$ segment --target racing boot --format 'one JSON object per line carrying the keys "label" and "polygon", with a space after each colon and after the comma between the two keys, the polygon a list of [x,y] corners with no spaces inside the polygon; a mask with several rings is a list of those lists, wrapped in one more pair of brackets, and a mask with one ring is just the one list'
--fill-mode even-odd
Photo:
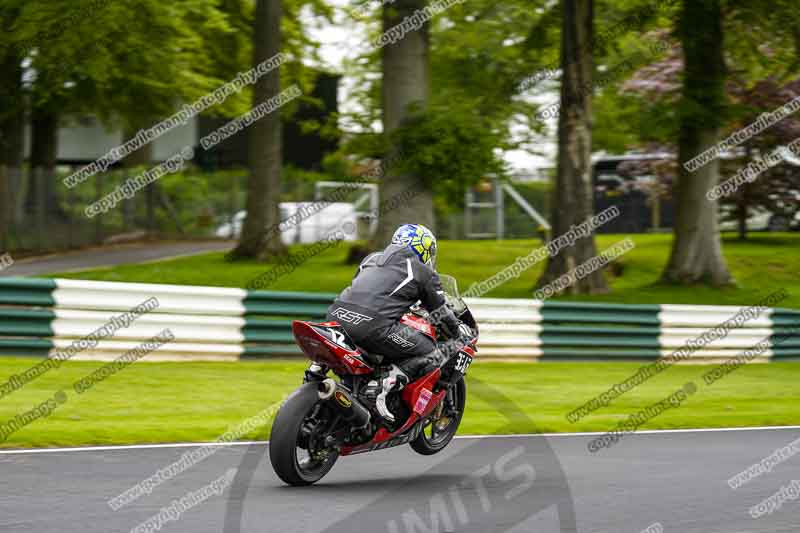
{"label": "racing boot", "polygon": [[375,405],[377,410],[382,417],[391,423],[395,423],[395,416],[388,408],[386,401],[389,394],[403,389],[411,380],[430,372],[442,364],[446,358],[438,348],[432,352],[428,354],[407,359],[391,366],[387,375],[379,383],[374,380],[369,382],[364,395],[370,396],[371,391],[379,391],[375,399]]}
{"label": "racing boot", "polygon": [[392,365],[389,369],[387,374],[377,375],[378,379],[371,380],[364,388],[363,394],[369,403],[373,405],[383,419],[394,424],[395,418],[386,404],[386,399],[392,391],[401,390],[409,383],[409,376],[396,365]]}
{"label": "racing boot", "polygon": [[395,415],[387,408],[386,401],[389,393],[401,390],[409,383],[409,377],[399,366],[392,364],[387,375],[380,382],[381,389],[376,398],[375,403],[377,409],[380,415],[390,423],[395,423]]}

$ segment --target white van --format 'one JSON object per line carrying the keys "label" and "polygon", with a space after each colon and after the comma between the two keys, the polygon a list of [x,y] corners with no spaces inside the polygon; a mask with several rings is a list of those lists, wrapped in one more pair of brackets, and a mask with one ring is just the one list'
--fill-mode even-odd
{"label": "white van", "polygon": [[[284,222],[281,233],[281,238],[284,244],[308,244],[316,242],[335,236],[337,231],[341,231],[345,241],[357,241],[358,218],[354,204],[343,202],[336,202],[324,204],[315,202],[281,202],[280,207],[280,219]],[[240,236],[242,225],[246,215],[246,211],[239,211],[234,216],[232,221],[221,225],[215,230],[215,235],[220,238],[236,239]]]}

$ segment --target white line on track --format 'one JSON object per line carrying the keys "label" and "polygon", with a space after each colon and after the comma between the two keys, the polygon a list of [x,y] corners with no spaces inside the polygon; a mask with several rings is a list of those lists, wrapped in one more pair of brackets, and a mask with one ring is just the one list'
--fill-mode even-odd
{"label": "white line on track", "polygon": [[227,447],[234,446],[246,446],[252,444],[267,444],[269,441],[237,441],[235,442],[221,442],[177,443],[152,444],[132,445],[95,446],[79,447],[53,448],[18,449],[4,450],[0,450],[0,455],[26,454],[49,453],[80,452],[83,451],[112,451],[138,449],[182,448],[192,447],[213,446]]}
{"label": "white line on track", "polygon": [[[79,452],[88,451],[119,451],[135,449],[187,448],[207,446],[218,446],[222,447],[243,446],[254,444],[268,444],[269,441],[239,441],[235,442],[175,443],[131,445],[101,446],[54,448],[15,449],[0,450],[0,455]],[[762,427],[721,428],[678,429],[662,430],[644,430],[635,432],[630,435],[650,435],[694,433],[768,431],[785,430],[800,430],[800,426],[764,426]],[[505,435],[465,435],[453,437],[457,439],[486,439],[545,437],[549,438],[583,436],[595,436],[604,435],[608,432],[574,432],[568,433],[509,434]]]}

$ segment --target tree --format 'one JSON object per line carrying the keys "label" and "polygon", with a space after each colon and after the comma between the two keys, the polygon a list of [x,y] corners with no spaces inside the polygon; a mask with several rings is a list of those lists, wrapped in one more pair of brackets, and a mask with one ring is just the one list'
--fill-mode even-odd
{"label": "tree", "polygon": [[[726,35],[736,35],[737,39],[725,41],[725,53],[730,65],[725,84],[728,102],[722,139],[755,122],[763,112],[776,110],[800,94],[800,81],[797,77],[800,64],[799,18],[793,3],[730,0],[723,14],[723,30]],[[595,116],[602,126],[594,135],[595,144],[611,152],[643,147],[649,141],[663,146],[658,151],[674,151],[680,128],[680,103],[683,85],[684,55],[680,46],[671,46],[668,56],[642,68],[621,85],[621,90],[607,92],[598,99]],[[735,193],[720,199],[726,219],[737,220],[740,239],[747,238],[746,220],[754,207],[762,207],[773,213],[770,226],[773,230],[786,228],[796,209],[795,191],[799,189],[797,169],[789,165],[781,164],[761,174],[752,182],[745,182]],[[724,180],[739,172],[752,161],[800,137],[800,120],[794,115],[784,119],[743,143],[740,147],[720,159],[720,177]],[[664,175],[640,164],[632,175]],[[677,175],[678,164],[673,169]]]}
{"label": "tree", "polygon": [[[759,207],[771,212],[769,228],[774,231],[787,231],[797,209],[796,191],[800,190],[800,171],[790,163],[783,162],[756,175],[752,181],[744,182],[734,193],[720,199],[720,205],[730,207],[725,218],[737,220],[739,240],[746,240],[748,231],[747,220],[755,208]],[[784,84],[771,77],[749,86],[737,79],[728,84],[729,93],[736,104],[743,110],[740,118],[735,121],[730,131],[739,130],[757,121],[764,110],[778,109],[787,102],[800,96],[800,78]],[[800,119],[796,115],[785,118],[742,144],[744,157],[721,160],[721,168],[725,178],[741,172],[752,162],[772,154],[781,146],[786,146],[800,138]]]}
{"label": "tree", "polygon": [[[29,106],[32,127],[31,166],[33,179],[29,182],[27,204],[29,212],[45,211],[65,216],[57,200],[61,184],[56,182],[55,175],[59,119],[72,115],[93,114],[109,126],[122,126],[127,140],[141,128],[148,128],[174,112],[180,103],[192,101],[219,86],[223,81],[215,75],[219,69],[207,56],[204,45],[211,45],[219,35],[231,32],[225,17],[216,7],[217,0],[202,0],[168,5],[156,0],[145,0],[136,3],[89,0],[9,0],[10,7],[1,12],[12,24],[8,46],[19,53],[14,64],[19,65],[26,59],[25,99],[12,109],[22,115]],[[150,145],[123,161],[123,165],[149,164]],[[233,95],[225,105],[233,105],[239,99]],[[16,10],[14,17],[6,16],[12,8]]]}
{"label": "tree", "polygon": [[56,178],[56,169],[58,149],[58,130],[62,111],[70,101],[65,97],[68,92],[58,89],[50,91],[49,87],[58,87],[50,82],[48,73],[40,66],[34,82],[28,88],[30,112],[31,139],[30,164],[31,170],[24,207],[27,215],[35,215],[40,228],[45,227],[45,222],[65,221],[67,215],[61,207],[58,200],[58,184]]}
{"label": "tree", "polygon": [[724,259],[718,227],[718,203],[707,199],[705,194],[719,182],[719,160],[714,161],[692,172],[685,168],[684,163],[718,143],[720,139],[720,127],[725,119],[726,107],[725,83],[726,69],[723,53],[723,15],[719,0],[684,0],[678,23],[678,33],[682,42],[684,54],[683,94],[680,106],[679,173],[675,194],[677,202],[673,244],[670,258],[662,277],[665,282],[687,284],[707,282],[714,286],[725,286],[733,281]]}
{"label": "tree", "polygon": [[[592,92],[584,89],[593,86],[593,0],[562,0],[561,67],[562,71],[558,133],[557,173],[554,191],[555,199],[552,215],[553,236],[559,236],[567,233],[572,226],[581,224],[593,215],[593,193],[591,155],[592,133]],[[594,236],[590,235],[561,250],[557,255],[549,257],[545,271],[537,283],[543,287],[596,255]],[[607,285],[602,271],[594,271],[570,287],[569,291],[576,293],[594,293],[607,291]]]}
{"label": "tree", "polygon": [[23,134],[24,116],[23,95],[21,87],[21,77],[20,58],[12,52],[0,60],[0,66],[3,70],[3,74],[0,78],[0,247],[4,249],[9,246],[6,238],[8,231],[8,227],[16,217],[17,209],[17,199],[20,194],[23,151]]}
{"label": "tree", "polygon": [[[239,244],[230,254],[230,258],[252,258],[284,255],[288,252],[282,242],[280,232],[267,230],[280,224],[279,207],[282,159],[281,154],[281,127],[279,110],[277,109],[251,126],[250,141],[250,172],[248,184],[247,212]],[[258,0],[256,10],[254,26],[254,66],[280,52],[281,37],[282,0]],[[253,91],[253,107],[280,93],[280,71],[276,68],[258,80]]]}
{"label": "tree", "polygon": [[[17,218],[18,206],[22,183],[23,137],[25,100],[22,85],[22,57],[17,47],[6,43],[0,45],[0,68],[3,72],[0,76],[0,250],[8,247],[7,237],[9,225]],[[18,10],[12,7],[2,7],[0,11],[0,26],[5,34],[10,33],[18,15]]]}
{"label": "tree", "polygon": [[42,214],[38,221],[43,225],[46,216],[51,222],[60,219],[64,219],[66,215],[59,205],[57,197],[56,167],[58,144],[59,113],[53,105],[44,104],[31,106],[31,143],[30,166],[32,174],[29,184],[25,206],[28,214]]}
{"label": "tree", "polygon": [[[538,8],[543,2],[536,0],[532,9],[530,0],[513,0],[501,4],[493,0],[473,0],[453,5],[433,16],[428,27],[413,31],[428,33],[428,83],[430,87],[424,104],[409,105],[401,126],[388,133],[375,131],[374,125],[379,121],[388,94],[396,94],[400,84],[407,83],[406,77],[395,74],[391,83],[380,75],[389,69],[383,61],[393,50],[372,48],[352,65],[350,73],[357,81],[354,91],[363,108],[346,115],[347,123],[357,125],[358,133],[342,146],[342,152],[373,158],[381,158],[388,164],[390,179],[396,176],[418,176],[423,186],[412,191],[433,195],[435,215],[463,210],[464,189],[490,174],[502,176],[507,172],[499,151],[537,147],[533,136],[521,137],[518,125],[525,124],[532,130],[540,129],[535,118],[537,105],[518,96],[521,82],[534,71],[541,54],[531,52],[526,39],[531,27],[542,18]],[[383,244],[398,222],[418,218],[411,212],[407,217],[398,211],[394,213],[382,212],[382,218],[395,215],[397,220],[389,220],[373,245]],[[381,14],[389,7],[395,7],[395,19],[387,24],[382,15],[380,32],[401,21],[404,14],[396,11],[396,3],[385,2]],[[410,206],[427,212],[426,202],[419,202],[416,197]],[[366,22],[373,27],[371,18],[358,17],[360,23]],[[397,198],[390,191],[382,199]],[[415,35],[403,36],[405,42]],[[403,192],[411,189],[397,187]]]}
{"label": "tree", "polygon": [[[388,136],[390,144],[387,160],[394,160],[402,149],[390,140],[392,133],[400,128],[412,118],[415,110],[424,109],[429,98],[429,23],[425,22],[421,27],[404,35],[399,41],[385,45],[382,49],[382,102],[384,134]],[[418,192],[412,202],[406,202],[382,213],[375,238],[378,244],[387,244],[393,232],[400,224],[414,222],[434,228],[433,207],[433,196],[430,183],[426,183],[424,177],[407,172],[398,171],[397,167],[389,166],[380,183],[380,202],[387,203],[407,190]],[[383,30],[387,31],[426,6],[426,0],[398,0],[393,3],[385,3],[383,9]]]}

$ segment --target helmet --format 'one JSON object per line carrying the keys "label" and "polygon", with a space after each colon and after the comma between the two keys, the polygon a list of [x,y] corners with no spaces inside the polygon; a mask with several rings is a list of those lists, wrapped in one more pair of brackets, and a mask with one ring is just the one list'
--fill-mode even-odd
{"label": "helmet", "polygon": [[435,237],[431,230],[420,224],[406,224],[399,227],[395,232],[392,238],[391,243],[395,245],[402,245],[406,246],[416,254],[423,263],[435,268],[437,251],[437,242]]}

